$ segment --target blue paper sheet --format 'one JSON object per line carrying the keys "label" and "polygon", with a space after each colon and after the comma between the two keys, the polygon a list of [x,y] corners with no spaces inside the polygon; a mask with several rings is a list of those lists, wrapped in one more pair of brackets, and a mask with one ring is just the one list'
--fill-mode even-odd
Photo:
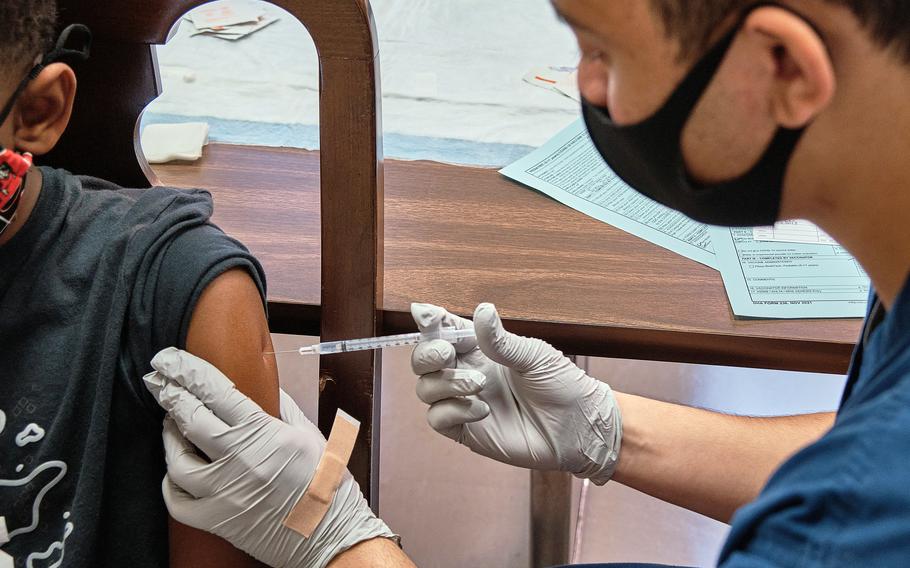
{"label": "blue paper sheet", "polygon": [[500,171],[503,175],[539,191],[576,210],[712,268],[716,268],[716,261],[707,226],[696,222],[643,196],[624,183],[606,164],[588,135],[583,120],[578,120],[537,150]]}
{"label": "blue paper sheet", "polygon": [[[466,140],[448,139],[384,133],[383,138],[384,155],[388,158],[410,160],[428,160],[465,165],[500,167],[517,159],[533,150],[531,146],[475,142]],[[142,117],[142,128],[149,124],[176,123],[203,121],[210,125],[209,140],[213,142],[258,146],[287,147],[319,150],[319,126],[299,124],[277,124],[251,121],[229,120],[206,116],[188,116],[151,113],[146,112]]]}
{"label": "blue paper sheet", "polygon": [[752,228],[723,228],[711,227],[710,232],[716,253],[718,264],[735,316],[742,318],[768,318],[791,319],[814,318],[861,318],[865,316],[870,286],[869,278],[854,258],[842,246],[755,241]]}

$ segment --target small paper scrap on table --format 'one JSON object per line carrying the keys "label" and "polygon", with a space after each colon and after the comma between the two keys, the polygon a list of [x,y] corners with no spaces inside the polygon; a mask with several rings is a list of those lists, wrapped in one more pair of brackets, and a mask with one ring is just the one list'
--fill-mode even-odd
{"label": "small paper scrap on table", "polygon": [[546,67],[534,68],[525,75],[523,79],[526,83],[561,94],[581,103],[581,97],[578,85],[578,72],[577,67],[566,67],[550,66]]}
{"label": "small paper scrap on table", "polygon": [[185,19],[193,24],[195,31],[191,32],[190,36],[207,35],[229,40],[238,40],[277,22],[279,18],[267,15],[262,7],[248,2],[235,0],[223,0],[205,5],[192,11]]}
{"label": "small paper scrap on table", "polygon": [[140,139],[143,152],[148,162],[152,164],[174,161],[197,161],[202,155],[203,147],[208,143],[209,124],[200,122],[191,122],[178,124],[152,124],[145,127],[142,132]]}

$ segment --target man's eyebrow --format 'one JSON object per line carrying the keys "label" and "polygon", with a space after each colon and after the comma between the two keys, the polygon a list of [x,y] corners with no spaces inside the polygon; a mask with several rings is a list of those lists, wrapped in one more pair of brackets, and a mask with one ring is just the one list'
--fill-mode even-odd
{"label": "man's eyebrow", "polygon": [[594,34],[599,33],[589,25],[585,24],[561,11],[555,2],[550,1],[559,20],[577,30],[588,32]]}

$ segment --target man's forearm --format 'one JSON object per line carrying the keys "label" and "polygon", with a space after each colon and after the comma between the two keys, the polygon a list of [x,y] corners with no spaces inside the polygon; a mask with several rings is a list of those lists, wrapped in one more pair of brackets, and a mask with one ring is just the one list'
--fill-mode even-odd
{"label": "man's forearm", "polygon": [[729,521],[736,509],[753,500],[776,468],[797,451],[821,437],[833,424],[834,414],[821,414],[774,418],[753,418],[733,416],[616,393],[623,416],[623,436],[619,466],[613,480],[658,498],[725,522]]}
{"label": "man's forearm", "polygon": [[392,540],[384,538],[376,538],[361,543],[340,554],[329,564],[328,568],[414,568],[414,564]]}

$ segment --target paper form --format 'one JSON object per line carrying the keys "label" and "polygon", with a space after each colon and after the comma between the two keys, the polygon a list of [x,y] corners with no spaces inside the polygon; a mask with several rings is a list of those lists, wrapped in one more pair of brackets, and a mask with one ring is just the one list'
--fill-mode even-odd
{"label": "paper form", "polygon": [[541,192],[572,208],[681,255],[716,269],[716,260],[707,226],[696,222],[639,194],[625,183],[608,167],[588,135],[583,121],[579,119],[537,150],[515,163],[501,170],[501,174]]}
{"label": "paper form", "polygon": [[835,245],[765,242],[755,240],[751,228],[725,228],[711,227],[711,236],[716,252],[718,264],[735,316],[745,318],[773,318],[790,319],[813,318],[861,318],[865,316],[870,286],[869,279],[856,260],[842,247]]}
{"label": "paper form", "polygon": [[237,24],[226,26],[220,26],[212,28],[202,28],[190,33],[191,37],[202,35],[211,36],[234,41],[238,40],[261,30],[280,20],[275,17],[259,16],[256,21]]}
{"label": "paper form", "polygon": [[783,242],[813,244],[823,244],[839,246],[835,240],[811,222],[800,220],[782,221],[771,227],[756,227],[753,231],[753,238],[758,241]]}

